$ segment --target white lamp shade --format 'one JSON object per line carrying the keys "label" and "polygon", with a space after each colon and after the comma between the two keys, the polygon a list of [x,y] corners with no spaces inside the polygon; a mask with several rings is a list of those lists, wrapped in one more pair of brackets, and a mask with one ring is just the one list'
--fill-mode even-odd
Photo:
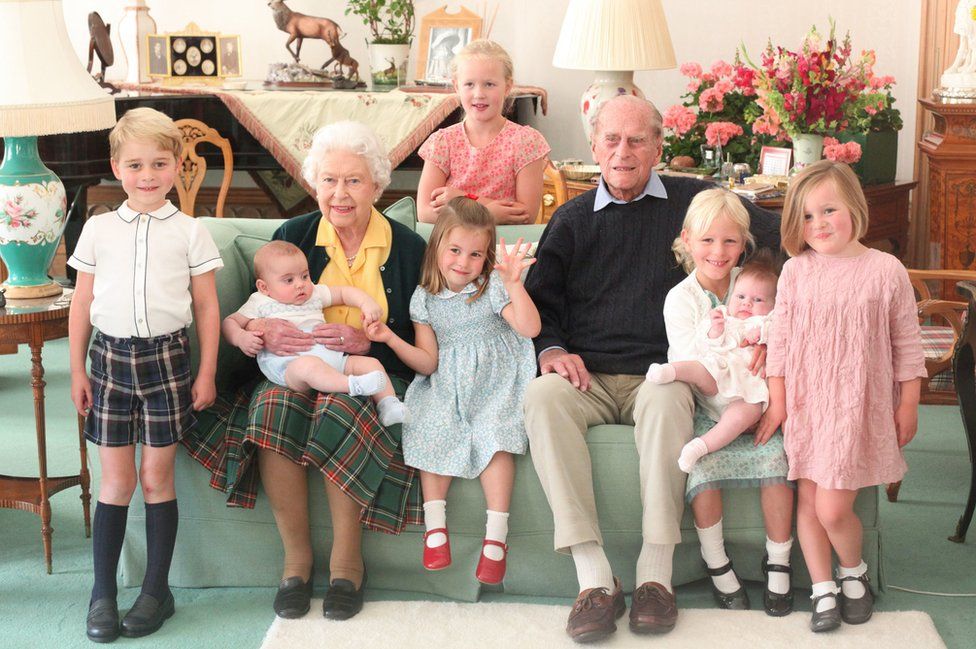
{"label": "white lamp shade", "polygon": [[554,53],[553,66],[561,68],[601,71],[663,69],[675,67],[675,57],[669,32],[660,0],[570,0]]}
{"label": "white lamp shade", "polygon": [[0,49],[3,61],[0,65],[0,136],[32,136],[100,130],[112,127],[116,122],[114,99],[101,88],[84,68],[71,45],[64,21],[61,0],[0,0]]}

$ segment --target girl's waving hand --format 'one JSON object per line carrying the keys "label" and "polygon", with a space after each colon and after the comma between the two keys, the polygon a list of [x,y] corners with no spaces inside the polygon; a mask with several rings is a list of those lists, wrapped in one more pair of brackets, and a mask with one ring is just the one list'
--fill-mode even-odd
{"label": "girl's waving hand", "polygon": [[531,249],[531,243],[523,243],[523,239],[519,238],[514,246],[510,250],[505,244],[504,238],[500,238],[499,242],[500,254],[494,268],[499,274],[503,282],[507,286],[522,282],[522,272],[537,261],[534,257],[526,257]]}

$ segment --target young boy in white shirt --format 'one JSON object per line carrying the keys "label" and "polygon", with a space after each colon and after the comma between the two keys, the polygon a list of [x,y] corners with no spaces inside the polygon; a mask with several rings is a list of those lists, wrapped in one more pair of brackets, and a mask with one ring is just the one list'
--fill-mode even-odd
{"label": "young boy in white shirt", "polygon": [[[127,111],[110,134],[111,166],[129,198],[115,211],[89,218],[68,264],[78,271],[69,318],[69,339],[72,399],[79,413],[86,416],[85,437],[98,446],[102,475],[93,528],[94,582],[86,625],[87,636],[95,642],[109,642],[121,635],[135,638],[155,632],[176,609],[167,579],[179,522],[174,480],[174,464],[178,441],[195,420],[192,413],[210,406],[216,397],[215,377],[220,321],[214,275],[223,263],[211,236],[199,221],[179,211],[165,197],[174,185],[183,138],[171,118],[148,107]],[[117,603],[116,572],[124,535],[129,503],[139,478],[146,505],[147,569],[140,594],[120,624]],[[201,357],[196,378],[191,382],[189,347],[186,328],[195,318]],[[90,348],[90,379],[85,362],[93,327],[98,329]],[[144,445],[137,477],[135,459],[136,442]]]}

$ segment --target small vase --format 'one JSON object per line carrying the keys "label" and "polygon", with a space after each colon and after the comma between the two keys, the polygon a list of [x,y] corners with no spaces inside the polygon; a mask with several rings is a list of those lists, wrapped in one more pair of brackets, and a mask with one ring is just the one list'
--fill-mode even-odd
{"label": "small vase", "polygon": [[821,159],[823,150],[823,136],[812,134],[798,134],[792,138],[793,146],[794,165],[793,170],[796,171],[816,162]]}
{"label": "small vase", "polygon": [[127,66],[126,82],[135,84],[142,83],[147,83],[151,81],[148,68],[148,35],[156,32],[156,23],[150,15],[145,0],[134,0],[130,6],[125,7],[125,12],[118,26],[118,34]]}
{"label": "small vase", "polygon": [[410,44],[378,44],[372,43],[369,45],[372,85],[372,91],[388,91],[406,83],[406,73]]}

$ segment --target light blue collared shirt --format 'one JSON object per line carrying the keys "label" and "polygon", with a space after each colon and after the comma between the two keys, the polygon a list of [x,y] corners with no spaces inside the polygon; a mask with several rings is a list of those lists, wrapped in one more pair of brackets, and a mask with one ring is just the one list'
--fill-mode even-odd
{"label": "light blue collared shirt", "polygon": [[[657,198],[667,199],[667,195],[665,187],[658,174],[653,169],[643,191],[630,202],[636,201],[648,195]],[[601,176],[597,189],[594,205],[594,212],[598,212],[611,203],[625,204],[628,202],[616,198],[612,196],[607,188],[604,180]]]}

